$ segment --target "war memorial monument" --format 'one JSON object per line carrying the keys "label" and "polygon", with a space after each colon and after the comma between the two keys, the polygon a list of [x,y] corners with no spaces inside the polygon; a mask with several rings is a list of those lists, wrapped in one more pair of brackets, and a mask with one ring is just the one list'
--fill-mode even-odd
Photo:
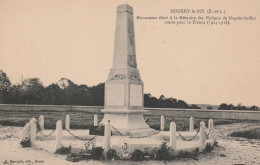
{"label": "war memorial monument", "polygon": [[[259,37],[260,14],[259,5],[254,2],[232,1],[203,3],[178,1],[169,1],[162,3],[158,1],[129,1],[133,7],[118,1],[61,1],[29,0],[27,1],[0,1],[0,105],[0,164],[31,165],[118,164],[150,164],[155,165],[175,164],[182,165],[199,164],[203,165],[214,164],[260,164],[260,110],[256,105],[250,107],[241,103],[250,104],[259,104],[260,97],[257,75],[259,75]],[[206,24],[197,24],[204,21]]]}
{"label": "war memorial monument", "polygon": [[[104,114],[102,121],[98,124],[98,118],[95,114],[93,126],[99,128],[104,128],[102,135],[98,134],[91,134],[90,130],[74,130],[70,128],[70,116],[67,115],[65,121],[65,130],[61,120],[56,121],[56,130],[48,130],[44,128],[44,115],[40,116],[38,122],[35,117],[25,125],[23,135],[21,142],[22,146],[40,148],[52,153],[62,152],[69,150],[70,153],[80,153],[80,156],[76,155],[70,155],[69,160],[81,160],[82,156],[91,157],[90,152],[97,147],[102,149],[104,157],[107,158],[108,152],[114,151],[120,159],[126,160],[131,159],[132,153],[137,150],[151,154],[155,154],[162,144],[167,145],[170,150],[171,155],[177,155],[181,152],[201,152],[209,145],[213,145],[215,141],[214,134],[213,120],[209,119],[208,129],[206,129],[204,120],[200,122],[199,129],[195,130],[193,117],[190,118],[189,125],[189,131],[182,132],[177,130],[175,122],[170,122],[169,131],[165,131],[165,120],[162,114],[161,119],[160,130],[151,129],[145,121],[143,115],[147,111],[143,110],[144,100],[144,86],[137,67],[136,56],[133,12],[133,8],[125,4],[117,7],[116,25],[114,47],[113,65],[109,73],[107,81],[105,83],[105,105],[103,110],[101,110]],[[92,149],[91,151],[86,149]]]}
{"label": "war memorial monument", "polygon": [[140,75],[139,71],[137,67],[136,55],[135,42],[134,23],[133,16],[133,8],[128,5],[122,5],[117,7],[116,26],[114,48],[113,65],[108,77],[107,81],[105,83],[105,109],[101,111],[105,113],[102,123],[104,123],[108,120],[121,132],[125,135],[133,135],[148,134],[154,132],[154,130],[150,128],[144,120],[143,115],[147,111],[143,110],[144,103],[143,96],[143,92],[144,86],[142,81]]}

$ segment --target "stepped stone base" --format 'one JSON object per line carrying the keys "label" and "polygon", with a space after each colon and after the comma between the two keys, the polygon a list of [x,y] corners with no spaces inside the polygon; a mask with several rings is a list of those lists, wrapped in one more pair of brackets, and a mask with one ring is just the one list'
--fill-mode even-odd
{"label": "stepped stone base", "polygon": [[119,135],[119,134],[113,127],[115,128],[121,133],[126,136],[144,136],[152,134],[156,132],[155,130],[150,128],[146,122],[144,121],[143,114],[144,113],[147,111],[143,110],[128,110],[122,109],[119,110],[103,109],[102,112],[105,113],[104,117],[101,123],[105,124],[108,120],[109,120],[112,126],[113,126],[112,129],[113,134]]}

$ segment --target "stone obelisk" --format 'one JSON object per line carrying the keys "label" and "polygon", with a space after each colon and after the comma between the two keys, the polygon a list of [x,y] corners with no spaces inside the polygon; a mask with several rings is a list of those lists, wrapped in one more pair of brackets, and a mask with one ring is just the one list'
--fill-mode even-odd
{"label": "stone obelisk", "polygon": [[101,111],[105,114],[102,123],[106,123],[107,120],[110,120],[112,126],[113,126],[118,130],[125,135],[143,135],[155,131],[149,127],[144,120],[143,115],[146,111],[143,108],[144,101],[143,94],[143,83],[140,76],[136,61],[135,38],[134,29],[133,12],[133,8],[126,4],[117,7],[116,27],[115,34],[114,48],[113,65],[108,77],[107,81],[105,83],[105,108]]}

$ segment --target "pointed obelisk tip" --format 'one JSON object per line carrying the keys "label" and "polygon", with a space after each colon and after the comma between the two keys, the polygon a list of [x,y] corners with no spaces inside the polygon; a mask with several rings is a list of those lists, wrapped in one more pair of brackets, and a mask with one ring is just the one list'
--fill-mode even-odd
{"label": "pointed obelisk tip", "polygon": [[124,5],[120,5],[117,7],[117,11],[118,13],[123,12],[128,12],[132,14],[133,14],[133,8],[127,4],[122,4]]}

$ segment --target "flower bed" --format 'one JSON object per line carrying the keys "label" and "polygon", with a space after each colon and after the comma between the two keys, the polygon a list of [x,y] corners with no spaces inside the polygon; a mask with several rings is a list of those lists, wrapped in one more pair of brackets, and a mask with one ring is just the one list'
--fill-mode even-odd
{"label": "flower bed", "polygon": [[31,146],[30,133],[30,128],[31,126],[29,121],[24,127],[23,133],[22,133],[20,145],[21,143],[22,147],[30,147]]}

